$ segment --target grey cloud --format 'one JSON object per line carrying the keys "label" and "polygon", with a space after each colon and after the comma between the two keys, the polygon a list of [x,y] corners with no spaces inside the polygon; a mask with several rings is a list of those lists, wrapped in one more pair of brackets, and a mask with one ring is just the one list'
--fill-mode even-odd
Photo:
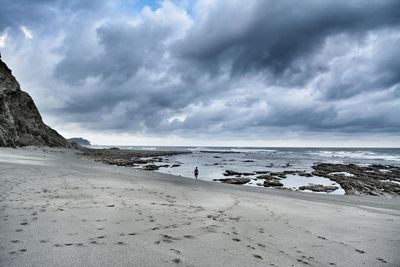
{"label": "grey cloud", "polygon": [[[272,132],[298,131],[303,132],[342,132],[358,134],[370,132],[399,133],[400,125],[396,114],[400,113],[400,53],[398,49],[400,45],[400,1],[394,1],[251,1],[217,1],[209,7],[200,1],[195,4],[192,18],[179,7],[170,2],[163,2],[159,9],[144,9],[137,13],[129,13],[114,4],[108,9],[113,2],[103,1],[99,7],[96,1],[84,2],[43,1],[32,5],[33,14],[27,16],[33,28],[46,26],[40,16],[57,21],[57,25],[65,25],[41,33],[43,39],[56,34],[63,36],[62,44],[47,55],[59,57],[50,70],[51,83],[63,85],[52,94],[64,94],[61,106],[46,111],[66,122],[78,123],[84,128],[95,131],[110,130],[120,132],[155,134],[175,133],[183,136],[196,134],[210,136],[221,134],[228,136],[254,136],[265,137]],[[21,7],[21,1],[7,7],[10,12]],[[0,20],[0,29],[5,22],[8,18]],[[53,13],[64,14],[55,19]],[[39,40],[36,46],[42,45]]]}
{"label": "grey cloud", "polygon": [[391,26],[400,26],[400,1],[330,1],[249,1],[249,7],[243,7],[243,1],[221,1],[216,4],[217,8],[212,8],[206,17],[177,48],[177,54],[203,65],[205,70],[217,70],[227,62],[231,64],[233,73],[252,70],[267,69],[276,73],[281,73],[291,67],[291,63],[297,58],[306,56],[314,51],[323,44],[325,38],[333,34],[346,32],[355,35],[359,35],[369,30]]}

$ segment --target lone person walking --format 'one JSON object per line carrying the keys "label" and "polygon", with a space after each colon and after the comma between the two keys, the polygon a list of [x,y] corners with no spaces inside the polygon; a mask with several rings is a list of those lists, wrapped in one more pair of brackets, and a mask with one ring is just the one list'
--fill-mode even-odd
{"label": "lone person walking", "polygon": [[196,167],[194,171],[194,175],[197,180],[199,173],[198,167]]}

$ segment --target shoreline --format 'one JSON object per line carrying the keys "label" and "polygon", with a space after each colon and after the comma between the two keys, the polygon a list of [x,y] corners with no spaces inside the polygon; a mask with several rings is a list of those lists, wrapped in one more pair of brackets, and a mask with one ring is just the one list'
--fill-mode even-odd
{"label": "shoreline", "polygon": [[[286,168],[292,166],[288,161],[284,166],[285,168],[278,170],[271,169],[273,164],[269,163],[268,166],[258,166],[258,170],[236,171],[238,162],[231,158],[230,161],[234,165],[224,166],[225,171],[222,178],[209,177],[210,180],[223,183],[241,185],[250,185],[258,187],[264,187],[281,189],[286,190],[332,194],[387,196],[400,196],[400,166],[385,165],[377,164],[369,164],[365,166],[357,165],[352,163],[342,164],[319,161],[313,163],[308,170],[295,168],[288,171]],[[180,161],[170,162],[171,157],[182,155],[191,155],[193,158],[193,152],[184,150],[177,151],[161,150],[134,150],[114,148],[102,149],[95,149],[83,148],[82,156],[100,162],[111,165],[132,167],[152,171],[157,171],[165,173],[170,173],[169,169],[183,167],[187,166]],[[219,159],[210,164],[201,167],[209,168],[205,166],[217,166],[222,167],[228,160],[221,155],[224,154],[241,153],[237,151],[207,151],[199,150],[198,153],[205,153],[214,154],[213,159]],[[256,161],[247,159],[241,161],[252,163]],[[292,187],[296,184],[301,184],[296,187]]]}
{"label": "shoreline", "polygon": [[[153,266],[157,265],[180,266],[245,266],[286,265],[307,266],[352,266],[364,263],[368,266],[397,266],[400,262],[400,258],[396,252],[400,247],[400,220],[400,197],[347,196],[325,195],[264,188],[248,187],[215,183],[155,172],[103,164],[89,159],[82,159],[71,150],[15,149],[0,148],[1,207],[0,218],[1,242],[0,263],[9,266],[63,266],[84,265],[88,266],[127,265]],[[1,161],[6,156],[15,158],[15,163]]]}

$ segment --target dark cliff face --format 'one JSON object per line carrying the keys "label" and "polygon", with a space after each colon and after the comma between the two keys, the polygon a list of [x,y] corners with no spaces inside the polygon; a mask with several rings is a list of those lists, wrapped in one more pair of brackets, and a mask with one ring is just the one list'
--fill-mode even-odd
{"label": "dark cliff face", "polygon": [[54,130],[43,123],[41,116],[32,99],[27,93],[22,91],[19,84],[6,64],[0,59],[0,146],[9,146],[13,147],[20,146],[40,146],[63,147],[71,148],[72,146],[60,135]]}

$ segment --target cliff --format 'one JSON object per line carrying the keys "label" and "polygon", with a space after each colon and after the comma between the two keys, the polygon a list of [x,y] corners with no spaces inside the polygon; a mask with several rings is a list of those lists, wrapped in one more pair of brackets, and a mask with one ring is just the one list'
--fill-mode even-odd
{"label": "cliff", "polygon": [[6,64],[0,59],[0,146],[7,146],[11,147],[22,146],[39,146],[62,147],[72,148],[74,146],[70,144],[59,134],[54,130],[46,125],[42,120],[41,116],[35,104],[29,94],[21,90],[20,85],[19,84]]}

